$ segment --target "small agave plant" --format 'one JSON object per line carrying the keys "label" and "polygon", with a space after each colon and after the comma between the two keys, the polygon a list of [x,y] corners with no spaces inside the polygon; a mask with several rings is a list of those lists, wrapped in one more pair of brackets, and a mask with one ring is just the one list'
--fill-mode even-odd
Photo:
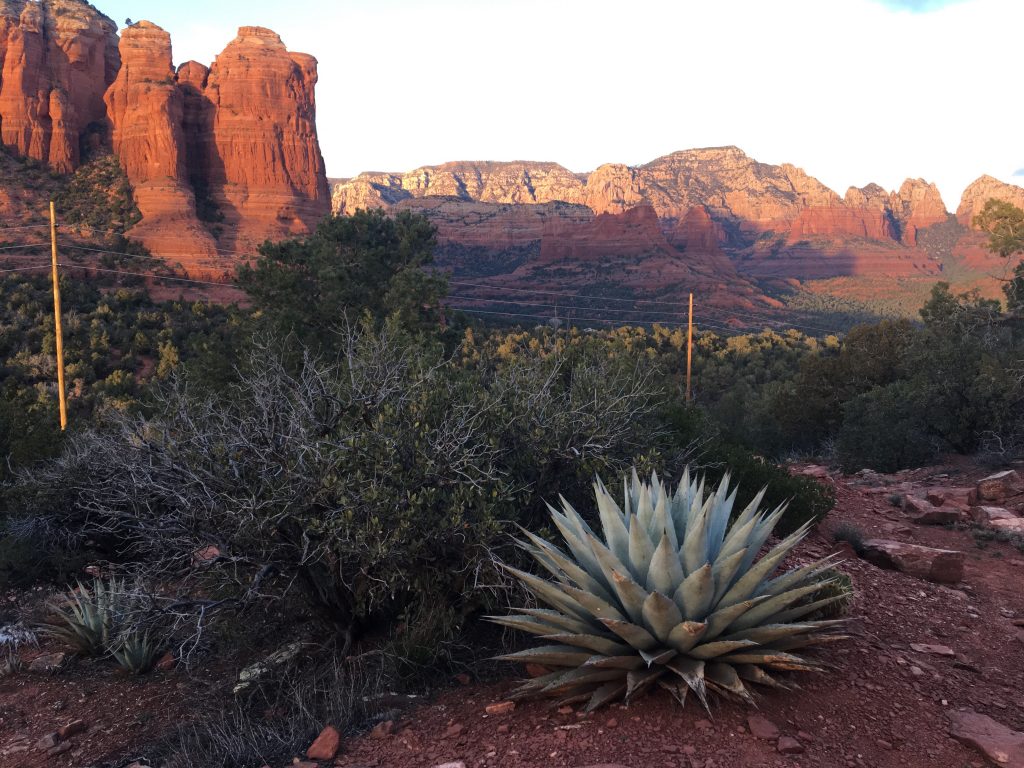
{"label": "small agave plant", "polygon": [[709,693],[751,701],[749,682],[772,687],[787,687],[771,673],[782,671],[817,671],[824,665],[792,651],[845,637],[837,631],[843,620],[813,620],[825,608],[844,596],[816,597],[832,582],[825,573],[833,561],[829,558],[779,574],[780,562],[807,533],[806,525],[757,558],[785,507],[762,513],[763,489],[729,526],[736,495],[725,476],[716,492],[706,495],[704,480],[691,479],[688,469],[674,493],[653,474],[650,483],[642,483],[633,470],[631,483],[624,482],[624,508],[620,508],[598,478],[594,484],[603,535],[599,537],[563,497],[563,512],[548,506],[568,548],[568,553],[528,531],[520,543],[555,580],[546,580],[515,569],[509,569],[547,608],[517,608],[518,615],[490,618],[497,623],[537,635],[548,644],[501,657],[505,660],[537,663],[555,671],[530,680],[513,693],[518,697],[541,695],[557,697],[560,704],[586,701],[588,712],[618,699],[629,700],[656,685],[668,690],[682,705],[691,690],[707,709]]}

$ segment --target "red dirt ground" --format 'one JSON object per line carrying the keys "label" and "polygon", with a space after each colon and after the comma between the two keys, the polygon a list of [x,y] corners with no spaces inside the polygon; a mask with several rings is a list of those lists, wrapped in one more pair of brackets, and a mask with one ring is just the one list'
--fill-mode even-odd
{"label": "red dirt ground", "polygon": [[[346,768],[427,768],[460,760],[469,768],[580,768],[599,765],[652,768],[983,768],[986,758],[948,737],[946,713],[957,708],[973,708],[1016,730],[1024,730],[1024,631],[1012,622],[1024,616],[1024,555],[1008,543],[989,542],[979,549],[969,532],[911,525],[882,493],[856,478],[838,478],[836,510],[800,547],[793,561],[807,561],[833,550],[832,531],[841,523],[857,526],[866,535],[965,551],[967,558],[965,581],[952,589],[879,568],[854,558],[840,566],[851,576],[855,589],[850,640],[828,649],[835,672],[790,678],[802,687],[791,691],[765,691],[757,710],[734,704],[714,705],[710,715],[691,701],[684,710],[659,691],[627,707],[614,706],[586,716],[575,712],[562,714],[543,701],[520,703],[510,715],[486,716],[485,705],[502,700],[516,682],[475,683],[450,689],[428,704],[402,712],[393,735],[348,737],[334,765]],[[19,768],[42,765],[80,768],[137,750],[189,711],[189,702],[226,683],[170,672],[137,680],[120,677],[107,665],[82,661],[54,677],[19,672],[0,681],[0,767]],[[34,749],[12,751],[79,717],[87,721],[90,730],[75,738],[72,751],[49,759]],[[797,737],[806,751],[796,755],[780,755],[774,741],[759,740],[749,733],[747,717],[758,713],[770,719],[784,735]],[[985,472],[967,467],[943,470],[951,477],[929,478],[938,470],[923,470],[882,480],[940,486],[965,485]],[[949,645],[957,654],[951,658],[914,652],[909,644]]]}

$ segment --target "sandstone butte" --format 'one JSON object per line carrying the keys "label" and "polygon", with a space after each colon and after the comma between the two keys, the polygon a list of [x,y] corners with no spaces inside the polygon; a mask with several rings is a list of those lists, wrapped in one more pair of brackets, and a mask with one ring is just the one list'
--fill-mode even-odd
{"label": "sandstone butte", "polygon": [[210,67],[191,61],[174,70],[168,33],[146,20],[126,28],[118,38],[116,24],[83,0],[52,0],[44,4],[23,0],[0,0],[0,140],[12,151],[45,163],[60,173],[72,172],[82,161],[83,149],[109,148],[115,152],[132,185],[143,220],[128,233],[158,255],[173,258],[194,273],[216,273],[264,240],[307,234],[330,209],[330,195],[316,131],[314,91],[318,68],[314,57],[288,51],[276,33],[260,27],[243,27]]}

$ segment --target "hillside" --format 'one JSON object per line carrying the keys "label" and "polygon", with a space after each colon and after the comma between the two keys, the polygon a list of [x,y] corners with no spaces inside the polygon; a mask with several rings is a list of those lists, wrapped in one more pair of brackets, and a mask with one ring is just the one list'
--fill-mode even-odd
{"label": "hillside", "polygon": [[442,244],[441,263],[465,280],[485,280],[473,295],[485,299],[467,306],[544,315],[541,305],[497,306],[491,301],[521,290],[538,289],[683,302],[688,291],[695,290],[718,318],[728,319],[731,311],[768,311],[784,305],[795,311],[898,314],[913,313],[936,281],[947,280],[997,296],[999,283],[991,277],[1007,265],[984,250],[984,238],[968,229],[972,213],[989,195],[1015,200],[1024,190],[982,178],[966,191],[956,219],[949,213],[935,185],[911,178],[891,193],[874,184],[848,190],[842,197],[796,166],[759,163],[734,146],[677,152],[640,166],[604,165],[589,174],[575,174],[555,163],[505,162],[457,162],[400,173],[366,173],[333,186],[333,208],[339,214],[372,207],[423,212],[437,225]]}

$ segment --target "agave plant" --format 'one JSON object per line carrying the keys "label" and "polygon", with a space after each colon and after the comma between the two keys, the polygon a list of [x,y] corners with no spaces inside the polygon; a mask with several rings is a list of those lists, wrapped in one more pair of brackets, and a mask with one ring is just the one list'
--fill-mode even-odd
{"label": "agave plant", "polygon": [[40,627],[40,632],[63,642],[82,655],[98,655],[104,652],[109,641],[120,595],[124,594],[124,584],[114,579],[108,584],[97,578],[91,590],[78,581],[76,588],[65,594],[60,602],[50,606],[50,615]]}
{"label": "agave plant", "polygon": [[141,675],[153,668],[160,647],[148,634],[137,631],[130,631],[123,634],[111,649],[111,655],[121,668],[134,675]]}
{"label": "agave plant", "polygon": [[752,701],[750,682],[773,687],[788,687],[773,674],[780,671],[815,671],[825,665],[791,651],[843,638],[838,629],[843,620],[805,620],[843,597],[816,597],[831,582],[825,574],[832,557],[779,574],[781,561],[807,533],[807,524],[758,557],[785,506],[766,513],[759,510],[764,490],[729,524],[736,497],[727,475],[714,493],[705,494],[705,480],[691,479],[688,469],[674,493],[653,474],[649,483],[642,483],[633,470],[631,483],[624,480],[624,508],[620,508],[598,478],[594,484],[603,537],[599,537],[563,497],[561,512],[549,506],[555,524],[566,542],[568,553],[526,530],[521,544],[555,580],[549,581],[516,569],[509,569],[546,608],[517,608],[518,615],[490,618],[494,622],[540,636],[547,645],[500,657],[505,660],[538,663],[555,671],[527,681],[514,696],[552,695],[564,703],[586,702],[588,711],[621,698],[628,700],[656,685],[668,690],[682,705],[691,690],[707,709],[709,693]]}

